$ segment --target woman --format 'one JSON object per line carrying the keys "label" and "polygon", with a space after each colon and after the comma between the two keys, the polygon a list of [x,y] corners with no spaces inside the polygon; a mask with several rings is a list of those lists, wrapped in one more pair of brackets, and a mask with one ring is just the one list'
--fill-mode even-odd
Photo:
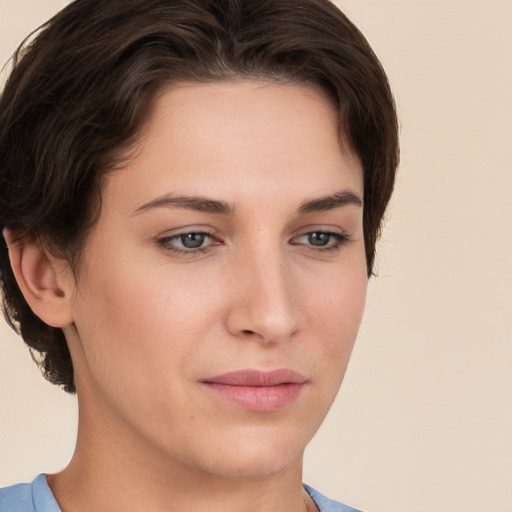
{"label": "woman", "polygon": [[19,511],[144,510],[353,511],[302,484],[302,453],[324,418],[342,381],[363,312],[367,280],[371,273],[381,220],[392,191],[398,156],[396,112],[386,76],[363,36],[339,10],[325,0],[76,0],[47,23],[34,41],[19,51],[0,103],[0,223],[6,243],[0,255],[4,306],[11,323],[32,349],[40,353],[43,373],[50,381],[77,395],[80,415],[76,451],[69,465],[60,472],[0,491],[0,509]]}

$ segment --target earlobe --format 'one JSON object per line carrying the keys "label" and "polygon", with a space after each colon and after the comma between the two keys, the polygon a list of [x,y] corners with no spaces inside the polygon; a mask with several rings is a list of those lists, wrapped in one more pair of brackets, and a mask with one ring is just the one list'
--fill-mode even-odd
{"label": "earlobe", "polygon": [[73,323],[70,300],[72,290],[69,284],[69,280],[64,272],[65,266],[64,262],[46,253],[39,240],[32,239],[27,237],[17,239],[9,229],[4,229],[2,233],[8,246],[11,266],[21,292],[34,313],[47,324],[54,327],[64,327]]}

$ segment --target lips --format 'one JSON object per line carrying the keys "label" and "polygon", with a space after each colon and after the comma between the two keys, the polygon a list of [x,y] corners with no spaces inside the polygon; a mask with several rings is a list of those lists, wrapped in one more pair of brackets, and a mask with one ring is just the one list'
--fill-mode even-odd
{"label": "lips", "polygon": [[306,377],[289,369],[280,369],[272,371],[262,371],[249,369],[222,374],[202,381],[205,386],[218,397],[238,407],[261,412],[271,412],[280,410],[293,402],[297,399],[307,383]]}

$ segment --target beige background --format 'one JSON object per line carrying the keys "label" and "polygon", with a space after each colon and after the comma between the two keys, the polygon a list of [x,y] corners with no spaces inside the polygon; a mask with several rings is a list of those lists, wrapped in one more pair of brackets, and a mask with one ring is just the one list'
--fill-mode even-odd
{"label": "beige background", "polygon": [[[510,295],[512,289],[511,192],[512,84],[512,0],[338,0],[339,4],[369,38],[390,76],[399,107],[402,129],[403,162],[379,257],[379,277],[370,283],[367,312],[346,380],[332,412],[306,454],[305,481],[329,495],[370,512],[425,512],[434,510],[456,512],[512,512],[512,339]],[[9,484],[62,468],[71,455],[75,432],[75,400],[42,381],[19,340],[2,324],[0,328],[0,484]],[[0,0],[0,58],[3,63],[23,36],[66,3],[62,0]]]}

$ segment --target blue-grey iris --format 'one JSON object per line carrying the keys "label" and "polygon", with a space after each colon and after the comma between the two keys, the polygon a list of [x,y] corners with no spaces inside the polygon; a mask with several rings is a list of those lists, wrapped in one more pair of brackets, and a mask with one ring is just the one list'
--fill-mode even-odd
{"label": "blue-grey iris", "polygon": [[311,245],[316,246],[322,246],[327,245],[330,240],[331,235],[327,233],[315,232],[314,233],[310,233],[308,236],[308,240]]}
{"label": "blue-grey iris", "polygon": [[201,233],[190,233],[179,236],[184,247],[191,249],[194,249],[199,247],[203,244],[205,239],[205,235]]}

